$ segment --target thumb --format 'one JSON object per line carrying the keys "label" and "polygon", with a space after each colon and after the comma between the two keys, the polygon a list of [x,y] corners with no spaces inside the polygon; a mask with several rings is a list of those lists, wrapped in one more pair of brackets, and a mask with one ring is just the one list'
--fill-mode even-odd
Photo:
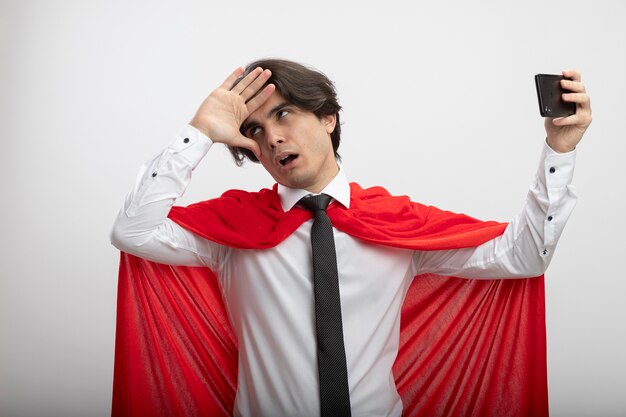
{"label": "thumb", "polygon": [[256,157],[260,160],[261,154],[262,156],[260,147],[257,142],[242,135],[240,135],[238,142],[236,146],[247,149],[254,153]]}

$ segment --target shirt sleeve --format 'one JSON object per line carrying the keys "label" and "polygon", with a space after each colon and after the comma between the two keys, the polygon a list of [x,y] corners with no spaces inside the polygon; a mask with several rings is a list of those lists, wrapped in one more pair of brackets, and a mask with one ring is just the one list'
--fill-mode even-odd
{"label": "shirt sleeve", "polygon": [[557,242],[576,203],[577,197],[572,181],[575,162],[575,151],[561,154],[554,151],[545,143],[535,180],[528,193],[523,209],[508,225],[503,234],[475,248],[425,252],[415,252],[413,259],[415,274],[430,273],[480,279],[533,277],[543,274],[547,268],[553,255]]}
{"label": "shirt sleeve", "polygon": [[122,251],[153,261],[172,265],[207,266],[215,270],[226,253],[228,248],[200,237],[183,228],[168,218],[168,214],[176,199],[182,196],[190,181],[193,171],[212,146],[212,141],[194,127],[186,125],[165,149],[142,166],[134,186],[127,196],[111,230],[110,238],[113,245]]}

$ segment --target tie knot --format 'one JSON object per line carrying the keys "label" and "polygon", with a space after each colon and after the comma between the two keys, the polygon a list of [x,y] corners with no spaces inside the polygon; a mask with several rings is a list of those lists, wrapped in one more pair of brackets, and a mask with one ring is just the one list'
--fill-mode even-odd
{"label": "tie knot", "polygon": [[331,198],[328,194],[320,194],[318,195],[310,195],[302,198],[300,201],[305,208],[312,212],[315,212],[320,210],[325,211],[330,202]]}

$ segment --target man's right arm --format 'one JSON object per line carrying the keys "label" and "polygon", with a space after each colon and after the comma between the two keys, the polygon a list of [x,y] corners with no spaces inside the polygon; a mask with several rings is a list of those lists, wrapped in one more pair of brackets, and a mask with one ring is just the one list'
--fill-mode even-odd
{"label": "man's right arm", "polygon": [[127,197],[111,231],[111,243],[121,250],[152,261],[175,265],[201,266],[205,265],[215,269],[227,248],[199,237],[166,218],[176,199],[182,195],[190,180],[192,172],[214,142],[237,147],[244,147],[259,155],[260,151],[257,142],[243,136],[239,131],[242,122],[268,99],[276,88],[273,84],[266,84],[272,73],[259,67],[243,76],[244,70],[240,66],[203,101],[189,125],[185,127],[170,145],[156,157],[144,164],[134,187]]}
{"label": "man's right arm", "polygon": [[188,125],[184,127],[169,145],[155,157],[143,165],[133,188],[127,196],[112,228],[110,237],[112,244],[122,251],[156,262],[174,265],[201,266],[207,265],[213,268],[221,253],[226,249],[222,246],[199,237],[183,228],[166,217],[176,200],[183,194],[191,179],[192,172],[211,147],[212,141],[194,127]]}

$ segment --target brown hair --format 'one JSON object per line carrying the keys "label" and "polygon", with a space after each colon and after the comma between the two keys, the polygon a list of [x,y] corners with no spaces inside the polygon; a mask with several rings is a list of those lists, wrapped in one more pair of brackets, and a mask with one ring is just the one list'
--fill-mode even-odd
{"label": "brown hair", "polygon": [[[336,124],[334,130],[331,134],[331,139],[335,156],[340,161],[340,157],[337,151],[340,143],[340,135],[341,131],[339,113],[341,107],[338,102],[336,91],[332,82],[327,76],[318,71],[292,61],[277,59],[261,59],[247,65],[244,72],[235,83],[235,85],[250,72],[258,67],[270,70],[272,74],[266,84],[273,83],[276,87],[276,91],[280,93],[286,101],[304,111],[309,111],[321,119],[323,116],[336,115]],[[246,158],[254,162],[259,162],[254,153],[244,148],[228,146],[237,166],[241,166]]]}

